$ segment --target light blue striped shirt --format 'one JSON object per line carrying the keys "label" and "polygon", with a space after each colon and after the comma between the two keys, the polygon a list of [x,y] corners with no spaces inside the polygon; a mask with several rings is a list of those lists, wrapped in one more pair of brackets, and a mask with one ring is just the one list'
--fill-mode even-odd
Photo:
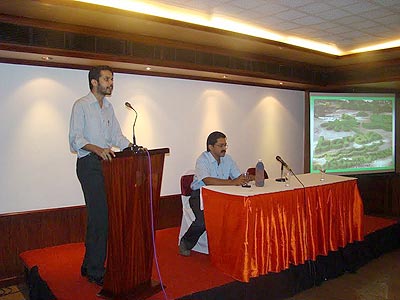
{"label": "light blue striped shirt", "polygon": [[241,173],[235,161],[227,154],[223,157],[220,158],[220,164],[218,164],[217,160],[212,156],[211,152],[205,151],[198,157],[196,163],[194,179],[191,185],[192,190],[197,190],[201,187],[206,185],[202,180],[205,178],[210,177],[222,179],[234,179],[240,176]]}
{"label": "light blue striped shirt", "polygon": [[91,153],[81,148],[88,144],[93,144],[103,148],[109,148],[113,146],[123,149],[127,147],[130,142],[122,133],[119,122],[117,120],[111,103],[105,98],[103,98],[103,106],[101,109],[97,100],[91,91],[89,94],[79,99],[74,103],[70,120],[69,141],[71,151],[77,153],[79,159]]}

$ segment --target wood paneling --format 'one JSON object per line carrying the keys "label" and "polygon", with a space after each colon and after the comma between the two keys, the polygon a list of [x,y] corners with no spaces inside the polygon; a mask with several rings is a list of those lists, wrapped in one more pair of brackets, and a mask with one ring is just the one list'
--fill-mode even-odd
{"label": "wood paneling", "polygon": [[[23,264],[19,258],[19,254],[27,250],[35,249],[69,243],[83,242],[84,238],[86,222],[86,210],[84,206],[60,208],[0,215],[0,235],[1,239],[0,248],[0,286],[7,286],[23,280]],[[180,195],[172,195],[161,197],[160,203],[158,223],[157,229],[180,226],[182,212]]]}
{"label": "wood paneling", "polygon": [[84,207],[75,207],[61,208],[12,214],[0,215],[0,233],[2,244],[0,248],[0,280],[11,279],[15,277],[21,277],[23,273],[23,266],[18,255],[22,252],[27,250],[57,245],[65,243],[81,242],[84,238],[86,212]]}
{"label": "wood paneling", "polygon": [[137,64],[150,64],[154,66],[159,66],[204,71],[210,70],[223,74],[228,73],[243,76],[266,78],[313,85],[317,87],[326,85],[328,73],[325,69],[317,65],[290,60],[284,60],[269,56],[252,54],[245,52],[207,47],[201,47],[185,43],[175,42],[149,38],[144,39],[116,32],[102,33],[95,31],[91,28],[77,27],[72,28],[54,24],[49,28],[47,22],[36,21],[19,18],[14,19],[0,14],[0,49],[22,52],[29,52],[70,57],[79,57],[83,58],[95,55],[96,59],[116,61]]}

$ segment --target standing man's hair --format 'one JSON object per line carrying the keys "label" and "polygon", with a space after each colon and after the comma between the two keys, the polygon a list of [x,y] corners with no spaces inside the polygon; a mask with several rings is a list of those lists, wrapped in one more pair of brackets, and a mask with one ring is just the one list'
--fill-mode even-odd
{"label": "standing man's hair", "polygon": [[217,131],[215,131],[210,134],[209,135],[207,139],[206,150],[209,151],[208,145],[212,145],[212,146],[216,144],[218,139],[221,138],[226,138],[226,135],[224,133]]}
{"label": "standing man's hair", "polygon": [[102,65],[98,66],[95,66],[90,69],[88,77],[89,81],[89,87],[91,91],[93,87],[93,86],[91,82],[92,79],[94,79],[97,81],[99,81],[99,79],[101,71],[107,70],[111,72],[113,75],[113,71],[112,68],[106,65]]}

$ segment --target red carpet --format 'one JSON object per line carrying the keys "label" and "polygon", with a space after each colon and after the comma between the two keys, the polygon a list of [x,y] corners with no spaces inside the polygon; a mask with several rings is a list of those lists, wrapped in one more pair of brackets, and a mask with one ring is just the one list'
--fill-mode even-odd
{"label": "red carpet", "polygon": [[[171,229],[159,230],[156,234],[156,240],[158,260],[163,283],[166,288],[167,297],[161,292],[147,299],[153,300],[170,299],[174,299],[197,292],[202,291],[223,285],[234,281],[231,277],[224,274],[211,265],[207,255],[192,252],[192,257],[183,257],[177,254],[177,239],[180,228],[169,228]],[[84,243],[75,243],[23,252],[20,256],[29,270],[34,266],[38,266],[41,278],[46,282],[55,296],[60,300],[95,300],[99,299],[95,294],[100,290],[98,286],[90,283],[80,275],[80,266],[84,252]],[[365,216],[365,235],[380,229],[393,225],[397,221],[367,216]],[[155,267],[153,267],[153,277],[156,281],[158,277]]]}
{"label": "red carpet", "polygon": [[[178,255],[177,248],[179,228],[162,229],[156,232],[156,241],[159,267],[163,282],[168,299],[175,299],[179,297],[199,291],[222,285],[234,280],[230,277],[223,274],[210,264],[208,256],[193,251],[190,258]],[[20,255],[28,269],[36,265],[39,267],[39,272],[42,279],[46,281],[51,290],[58,300],[84,299],[85,300],[100,299],[95,295],[100,289],[97,285],[89,283],[86,278],[81,277],[80,272],[80,267],[84,252],[84,243],[75,243],[46,248],[27,251]],[[147,299],[155,300],[165,299],[163,291]],[[157,280],[158,276],[155,266],[153,266],[153,278]]]}

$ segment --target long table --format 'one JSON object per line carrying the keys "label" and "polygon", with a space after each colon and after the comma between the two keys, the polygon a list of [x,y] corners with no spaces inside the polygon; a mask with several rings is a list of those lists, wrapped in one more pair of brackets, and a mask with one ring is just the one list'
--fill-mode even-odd
{"label": "long table", "polygon": [[327,255],[329,251],[335,251],[349,243],[363,240],[363,206],[357,185],[356,178],[352,178],[326,174],[325,181],[320,181],[320,174],[303,174],[297,176],[303,185],[298,182],[295,178],[291,178],[290,187],[284,183],[266,179],[265,187],[254,187],[246,188],[235,186],[211,186],[203,187],[201,193],[203,201],[210,257],[213,264],[225,273],[240,281],[247,282],[252,278],[272,272],[279,272],[286,269],[291,265],[299,265],[308,260],[315,260],[318,255]]}

